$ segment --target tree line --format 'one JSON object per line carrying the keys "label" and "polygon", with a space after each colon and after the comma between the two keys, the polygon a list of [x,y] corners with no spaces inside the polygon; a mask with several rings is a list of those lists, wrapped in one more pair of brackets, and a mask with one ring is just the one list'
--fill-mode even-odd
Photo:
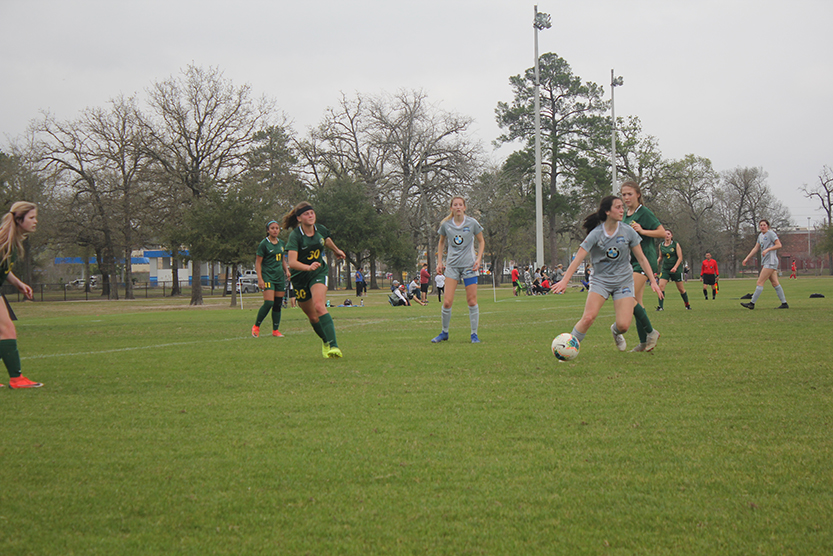
{"label": "tree line", "polygon": [[[471,135],[472,119],[431,104],[424,90],[402,90],[394,94],[344,94],[302,138],[297,135],[286,116],[266,96],[256,97],[248,85],[236,86],[219,69],[191,66],[175,76],[153,83],[142,98],[117,96],[104,107],[89,108],[67,121],[45,112],[0,157],[0,192],[6,205],[23,198],[39,203],[43,233],[32,237],[27,272],[37,267],[37,254],[96,255],[102,276],[102,295],[118,299],[119,265],[135,249],[153,245],[171,250],[175,289],[179,287],[176,270],[189,259],[197,270],[201,261],[217,261],[231,268],[251,262],[268,220],[277,219],[300,200],[311,200],[320,219],[348,251],[348,268],[370,267],[371,288],[375,288],[378,264],[394,270],[413,270],[423,256],[433,269],[438,221],[448,212],[447,201],[455,194],[468,198],[470,210],[483,225],[490,268],[502,269],[504,260],[531,261],[534,257],[533,69],[510,78],[514,99],[496,104],[496,118],[504,132],[494,143],[518,146],[499,166],[489,162],[483,145]],[[710,250],[731,272],[748,249],[757,219],[767,217],[775,228],[791,224],[788,210],[771,194],[763,168],[737,168],[718,173],[707,158],[689,155],[680,160],[663,159],[656,138],[643,133],[638,116],[619,119],[616,160],[619,174],[640,183],[647,203],[684,246],[690,261]],[[612,188],[608,146],[611,123],[602,87],[575,77],[566,61],[551,52],[540,57],[547,258],[548,264],[566,263],[581,239],[579,221]],[[202,287],[195,269],[190,303],[202,304]],[[125,265],[126,297],[132,298],[130,264]],[[808,187],[806,195],[822,194]]]}

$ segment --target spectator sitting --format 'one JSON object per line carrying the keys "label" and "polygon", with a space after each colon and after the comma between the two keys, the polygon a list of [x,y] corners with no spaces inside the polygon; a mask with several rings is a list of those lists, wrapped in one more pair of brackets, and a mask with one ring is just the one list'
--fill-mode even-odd
{"label": "spectator sitting", "polygon": [[544,294],[548,293],[551,285],[549,279],[545,277],[544,277],[541,283],[541,287],[543,291],[540,293]]}
{"label": "spectator sitting", "polygon": [[[389,301],[393,307],[400,306],[410,306],[411,304],[410,300],[411,298],[408,294],[404,285],[399,285],[393,292],[389,297]],[[422,301],[417,298],[413,298],[421,305],[425,305]]]}
{"label": "spectator sitting", "polygon": [[563,269],[563,266],[564,265],[560,264],[556,267],[554,278],[554,282],[558,282],[562,280],[564,275]]}
{"label": "spectator sitting", "polygon": [[408,286],[408,293],[409,297],[419,299],[421,300],[421,285],[418,278],[414,277],[412,281]]}
{"label": "spectator sitting", "polygon": [[391,283],[391,292],[395,292],[397,289],[399,285],[399,283],[397,280],[393,280]]}

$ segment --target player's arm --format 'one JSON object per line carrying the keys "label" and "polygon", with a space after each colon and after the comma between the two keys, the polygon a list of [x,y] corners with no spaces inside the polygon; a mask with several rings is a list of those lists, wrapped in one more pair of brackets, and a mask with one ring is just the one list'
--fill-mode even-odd
{"label": "player's arm", "polygon": [[262,264],[263,258],[260,254],[256,256],[255,268],[258,280],[258,286],[261,290],[265,290],[265,282],[262,276]]}
{"label": "player's arm", "polygon": [[291,275],[287,260],[287,253],[289,252],[284,252],[284,256],[282,258],[282,267],[286,278],[289,279]]}
{"label": "player's arm", "polygon": [[682,250],[680,245],[678,242],[676,245],[676,252],[678,260],[674,267],[671,270],[671,272],[676,272],[678,269],[683,260]]}
{"label": "player's arm", "polygon": [[772,251],[781,249],[782,247],[782,243],[781,245],[780,239],[776,239],[774,245],[771,247],[767,249],[762,252],[762,256]]}
{"label": "player's arm", "polygon": [[[575,257],[564,273],[564,277],[550,288],[550,293],[563,293],[568,285],[571,278],[587,255],[587,251],[583,248],[579,246]],[[646,268],[650,268],[649,264]]]}
{"label": "player's arm", "polygon": [[325,246],[331,250],[335,254],[338,259],[345,259],[346,257],[345,253],[336,246],[332,239],[328,237],[325,241]]}
{"label": "player's arm", "polygon": [[[636,257],[643,269],[651,269],[648,260],[639,244],[631,246],[631,250]],[[660,299],[664,298],[662,291],[659,286],[653,273],[654,272],[645,272],[646,275],[650,282],[652,290],[657,294]]]}
{"label": "player's arm", "polygon": [[28,285],[24,283],[11,272],[9,272],[7,276],[6,281],[18,289],[28,300],[33,300],[33,292],[32,288]]}
{"label": "player's arm", "polygon": [[445,247],[445,242],[446,238],[444,235],[440,235],[439,238],[437,254],[437,272],[438,274],[442,273],[443,265],[443,255]]}
{"label": "player's arm", "polygon": [[756,241],[756,242],[754,246],[750,252],[744,259],[742,262],[742,265],[745,266],[750,258],[760,249],[760,244]]}
{"label": "player's arm", "polygon": [[294,270],[305,271],[313,271],[321,266],[319,262],[315,261],[311,264],[308,265],[298,260],[298,251],[292,250],[287,251],[288,264],[289,268]]}
{"label": "player's arm", "polygon": [[478,244],[477,250],[477,256],[473,266],[473,270],[477,272],[480,267],[485,247],[485,241],[482,231],[475,236],[477,240]]}
{"label": "player's arm", "polygon": [[648,230],[644,228],[638,222],[634,221],[631,224],[632,228],[638,233],[643,236],[654,238],[665,238],[665,230],[663,225],[659,224],[658,228],[652,230]]}

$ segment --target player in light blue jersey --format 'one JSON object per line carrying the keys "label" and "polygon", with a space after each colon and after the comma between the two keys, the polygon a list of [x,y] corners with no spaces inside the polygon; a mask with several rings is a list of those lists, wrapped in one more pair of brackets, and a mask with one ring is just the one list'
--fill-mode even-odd
{"label": "player in light blue jersey", "polygon": [[[563,293],[569,285],[569,280],[589,253],[594,270],[590,280],[590,286],[583,315],[571,332],[581,343],[607,299],[613,297],[615,320],[611,329],[617,349],[625,352],[626,344],[623,334],[630,328],[635,304],[633,274],[630,259],[631,252],[643,268],[652,268],[641,247],[641,238],[633,228],[622,223],[625,212],[623,201],[617,196],[608,196],[601,200],[599,210],[585,218],[582,226],[588,233],[562,279],[551,288],[551,293]],[[661,298],[662,294],[653,273],[647,273],[651,288]]]}
{"label": "player in light blue jersey", "polygon": [[741,305],[749,309],[755,309],[755,304],[762,293],[764,285],[769,279],[781,303],[776,309],[785,309],[789,308],[783,289],[779,282],[778,275],[779,262],[777,251],[782,245],[776,233],[770,227],[769,221],[764,219],[759,222],[760,233],[754,247],[742,262],[744,267],[757,251],[761,251],[761,270],[757,282],[755,291],[749,303],[741,303]]}
{"label": "player in light blue jersey", "polygon": [[[475,219],[465,215],[466,205],[462,197],[456,196],[451,199],[450,213],[441,223],[438,233],[440,237],[437,258],[437,274],[445,273],[445,294],[442,309],[442,332],[430,341],[437,343],[448,340],[452,306],[457,283],[462,280],[465,287],[471,326],[471,343],[480,343],[478,335],[479,309],[477,302],[477,290],[478,272],[484,251],[485,243],[481,226]],[[443,255],[447,245],[448,252],[447,261],[443,263]]]}

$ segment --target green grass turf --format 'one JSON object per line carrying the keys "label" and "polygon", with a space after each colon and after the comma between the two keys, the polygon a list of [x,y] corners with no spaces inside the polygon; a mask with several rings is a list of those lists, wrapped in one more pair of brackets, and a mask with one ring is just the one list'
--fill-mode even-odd
{"label": "green grass turf", "polygon": [[[654,299],[645,304],[662,339],[653,354],[619,353],[611,339],[612,305],[606,304],[573,363],[558,363],[549,351],[552,337],[571,328],[582,312],[585,294],[514,298],[509,289],[479,291],[481,345],[470,345],[465,295],[458,289],[449,341],[435,346],[428,341],[440,331],[440,308],[434,296],[427,307],[391,308],[384,293],[371,292],[363,308],[331,308],[344,358],[327,360],[300,309],[284,309],[281,340],[267,335],[254,340],[249,333],[260,300],[247,295],[244,310],[228,308],[228,299],[211,299],[204,308],[187,308],[188,299],[15,304],[24,375],[46,384],[40,390],[0,391],[0,555],[261,554],[830,554],[833,549],[833,384],[830,355],[833,279],[818,278],[783,282],[791,309],[776,312],[777,297],[768,285],[754,312],[740,307],[738,297],[755,289],[753,281],[722,281],[717,301],[704,301],[699,282],[688,282],[693,311],[687,311],[670,283],[664,312],[654,312]],[[330,295],[335,304],[352,295],[344,290]],[[635,326],[625,336],[635,346]]]}

